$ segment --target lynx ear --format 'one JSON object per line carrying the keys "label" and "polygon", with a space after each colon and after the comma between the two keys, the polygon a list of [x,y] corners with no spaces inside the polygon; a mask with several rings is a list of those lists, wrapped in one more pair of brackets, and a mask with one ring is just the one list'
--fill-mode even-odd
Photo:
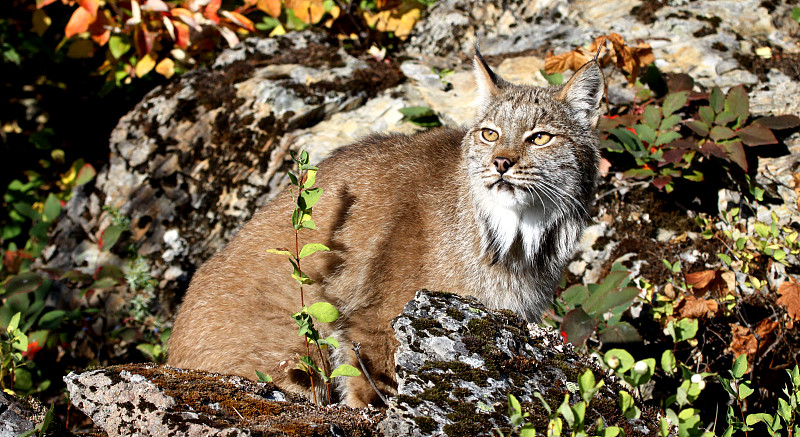
{"label": "lynx ear", "polygon": [[476,42],[475,49],[475,54],[473,60],[473,71],[478,91],[477,106],[484,107],[491,99],[499,94],[504,82],[501,78],[492,71],[480,53],[478,44]]}
{"label": "lynx ear", "polygon": [[600,105],[604,92],[604,82],[602,72],[597,62],[593,59],[580,68],[558,93],[557,97],[566,102],[573,108],[582,114],[590,123],[592,127],[596,126],[600,116]]}

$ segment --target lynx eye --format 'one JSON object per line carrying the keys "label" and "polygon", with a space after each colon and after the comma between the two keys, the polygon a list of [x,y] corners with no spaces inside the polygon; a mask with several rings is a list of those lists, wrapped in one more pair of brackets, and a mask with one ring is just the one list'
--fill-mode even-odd
{"label": "lynx eye", "polygon": [[487,128],[483,128],[481,134],[482,138],[487,141],[492,142],[496,141],[499,137],[499,134],[495,131]]}
{"label": "lynx eye", "polygon": [[552,138],[551,134],[544,132],[538,132],[531,136],[528,141],[538,146],[543,146],[550,142]]}

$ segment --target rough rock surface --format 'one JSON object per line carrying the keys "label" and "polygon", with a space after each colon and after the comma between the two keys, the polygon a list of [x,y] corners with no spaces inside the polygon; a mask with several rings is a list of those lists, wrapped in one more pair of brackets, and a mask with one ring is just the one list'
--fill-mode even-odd
{"label": "rough rock surface", "polygon": [[282,436],[294,435],[315,436],[363,436],[374,435],[372,429],[383,416],[379,411],[372,409],[357,410],[342,406],[319,408],[296,396],[285,394],[270,383],[259,383],[238,377],[183,370],[164,366],[133,364],[70,374],[65,377],[72,404],[84,412],[111,437],[120,436]]}
{"label": "rough rock surface", "polygon": [[[524,320],[508,311],[490,311],[474,299],[446,293],[421,290],[393,323],[400,346],[395,355],[399,396],[390,399],[388,413],[369,408],[357,410],[342,406],[316,407],[301,397],[284,393],[272,384],[254,382],[238,377],[183,370],[165,366],[134,364],[69,374],[65,379],[71,402],[85,413],[110,436],[211,435],[227,436],[242,435],[383,435],[387,436],[490,435],[495,427],[508,434],[511,429],[507,412],[507,395],[512,392],[532,414],[532,423],[547,423],[534,393],[539,391],[553,408],[561,403],[571,384],[587,369],[591,369],[597,380],[604,379],[606,384],[593,398],[587,424],[599,417],[608,425],[622,426],[628,436],[653,435],[658,426],[654,410],[643,408],[643,419],[626,421],[616,406],[619,386],[589,359],[574,352],[557,334],[538,328],[531,334]],[[572,394],[572,403],[581,397],[577,394]]]}
{"label": "rough rock surface", "polygon": [[[556,407],[563,399],[569,383],[574,383],[586,369],[591,369],[597,380],[606,379],[606,385],[596,394],[590,405],[592,413],[585,423],[592,423],[600,416],[607,425],[621,426],[629,436],[654,434],[657,428],[657,418],[647,409],[642,420],[627,421],[615,406],[620,386],[612,381],[597,365],[574,351],[557,333],[533,325],[530,332],[524,320],[509,311],[491,311],[474,299],[443,293],[422,290],[406,305],[403,312],[392,324],[400,344],[395,356],[399,395],[391,404],[389,419],[384,425],[392,424],[394,435],[490,435],[495,428],[510,433],[507,394],[514,394],[532,414],[531,423],[546,423],[547,419],[533,393],[541,393],[551,406]],[[579,394],[573,394],[572,403],[580,399]]]}
{"label": "rough rock surface", "polygon": [[37,423],[43,419],[44,413],[42,405],[33,406],[31,405],[26,405],[23,401],[16,397],[0,391],[0,437],[15,437],[25,432],[33,429]]}

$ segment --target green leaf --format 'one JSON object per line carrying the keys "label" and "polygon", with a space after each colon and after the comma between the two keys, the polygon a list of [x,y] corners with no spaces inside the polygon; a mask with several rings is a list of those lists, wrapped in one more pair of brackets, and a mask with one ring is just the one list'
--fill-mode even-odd
{"label": "green leaf", "polygon": [[269,253],[288,256],[293,258],[293,254],[290,251],[286,250],[278,249],[267,249],[268,254]]}
{"label": "green leaf", "polygon": [[309,219],[304,221],[303,221],[300,226],[301,228],[314,230],[316,229],[316,225],[314,221]]}
{"label": "green leaf", "polygon": [[665,118],[671,115],[676,111],[682,108],[687,103],[688,91],[680,91],[682,92],[671,93],[667,95],[662,105],[663,114]]}
{"label": "green leaf", "polygon": [[717,142],[723,140],[730,139],[736,136],[736,133],[731,129],[724,126],[715,126],[710,130],[710,135],[711,139]]}
{"label": "green leaf", "polygon": [[638,124],[633,127],[641,140],[650,144],[654,143],[656,138],[656,134],[655,130],[650,127],[646,125]]}
{"label": "green leaf", "polygon": [[8,333],[12,333],[14,331],[18,328],[21,316],[21,313],[17,312],[12,317],[9,322],[7,327],[6,330]]}
{"label": "green leaf", "polygon": [[106,290],[114,287],[120,283],[120,280],[110,277],[104,277],[106,278],[101,278],[93,282],[87,289],[92,290]]}
{"label": "green leaf", "polygon": [[560,329],[566,336],[566,340],[576,346],[584,344],[589,337],[594,331],[597,325],[597,320],[591,317],[581,308],[577,308],[568,312],[564,317]]}
{"label": "green leaf", "polygon": [[[521,416],[522,412],[521,405],[519,401],[514,395],[509,392],[507,396],[508,398],[508,415],[510,416],[517,415]],[[519,425],[518,423],[514,425]]]}
{"label": "green leaf", "polygon": [[78,186],[85,184],[92,180],[96,175],[96,171],[92,165],[87,163],[82,166],[76,177],[75,181],[75,185]]}
{"label": "green leaf", "polygon": [[725,126],[729,124],[737,119],[737,115],[733,112],[726,110],[719,114],[718,115],[715,120],[715,124],[721,126]]}
{"label": "green leaf", "polygon": [[4,291],[3,296],[8,297],[14,294],[21,293],[28,293],[34,291],[39,288],[43,281],[43,279],[38,273],[28,271],[19,274],[9,280],[4,287]]}
{"label": "green leaf", "polygon": [[800,7],[796,7],[792,9],[791,15],[792,19],[799,23],[800,23]]}
{"label": "green leaf", "polygon": [[746,398],[755,391],[745,383],[741,383],[738,387],[738,400],[742,400]]}
{"label": "green leaf", "polygon": [[676,337],[675,341],[678,342],[691,339],[696,335],[699,325],[699,323],[697,319],[684,318],[679,320],[675,323],[675,327]]}
{"label": "green leaf", "polygon": [[715,117],[715,113],[713,109],[709,106],[701,106],[698,111],[700,118],[705,124],[709,126],[713,124]]}
{"label": "green leaf", "polygon": [[103,232],[101,236],[101,244],[102,250],[106,251],[111,249],[116,243],[123,232],[128,229],[118,225],[111,225],[106,228]]}
{"label": "green leaf", "polygon": [[316,180],[316,178],[317,170],[307,170],[305,174],[305,181],[303,184],[302,188],[304,189],[308,189],[313,186]]}
{"label": "green leaf", "polygon": [[126,35],[114,35],[109,38],[108,45],[109,51],[115,59],[120,59],[131,47],[131,46]]}
{"label": "green leaf", "polygon": [[433,127],[442,126],[435,112],[430,107],[415,106],[413,107],[408,107],[399,109],[403,117],[400,122],[401,123],[409,121],[422,127]]}
{"label": "green leaf", "polygon": [[562,85],[564,81],[563,74],[561,73],[557,73],[547,74],[543,68],[540,71],[541,74],[549,84],[555,86]]}
{"label": "green leaf", "polygon": [[668,144],[683,137],[681,137],[680,133],[674,131],[669,131],[660,133],[656,140],[654,145]]}
{"label": "green leaf", "polygon": [[731,372],[733,377],[737,379],[741,379],[747,371],[748,364],[747,359],[747,354],[743,354],[735,359]]}
{"label": "green leaf", "polygon": [[635,134],[624,128],[615,128],[611,130],[610,129],[609,134],[613,135],[618,138],[625,148],[631,152],[644,151],[645,149],[641,141]]}
{"label": "green leaf", "polygon": [[754,226],[754,229],[757,234],[766,239],[769,236],[770,232],[770,227],[767,225],[761,222],[756,222]]}
{"label": "green leaf", "polygon": [[[594,393],[600,387],[595,387],[595,378],[593,372],[590,370],[586,370],[578,379],[578,383],[583,400],[588,404],[591,400]],[[601,380],[600,385],[604,382]]]}
{"label": "green leaf", "polygon": [[16,211],[21,215],[29,219],[39,221],[37,220],[41,220],[41,214],[34,209],[29,203],[19,202],[12,205],[15,211]]}
{"label": "green leaf", "polygon": [[704,137],[708,136],[710,130],[709,125],[702,121],[694,120],[686,122],[686,126],[688,127],[699,136]]}
{"label": "green leaf", "polygon": [[709,97],[709,102],[711,107],[716,114],[719,114],[723,110],[725,101],[725,97],[721,90],[717,85],[712,90]]}
{"label": "green leaf", "polygon": [[273,380],[271,376],[267,374],[265,374],[257,370],[255,370],[257,377],[260,382],[265,382],[269,383],[273,382]]}
{"label": "green leaf", "polygon": [[619,321],[614,323],[609,323],[601,330],[600,339],[603,343],[638,343],[642,342],[642,339],[635,327],[633,327],[630,323],[623,321]]}
{"label": "green leaf", "polygon": [[341,376],[348,377],[353,377],[360,376],[361,372],[353,366],[347,364],[343,364],[334,369],[331,373],[330,378],[341,377]]}
{"label": "green leaf", "polygon": [[572,286],[566,290],[562,293],[561,297],[565,302],[568,306],[573,307],[583,303],[589,296],[589,290],[585,286],[578,284]]}
{"label": "green leaf", "polygon": [[66,312],[62,310],[54,310],[48,312],[41,316],[38,323],[41,328],[46,329],[56,329],[60,326],[63,319],[66,314]]}
{"label": "green leaf", "polygon": [[726,98],[724,108],[724,112],[732,112],[737,120],[737,125],[741,125],[749,117],[749,98],[746,91],[742,85],[737,85],[730,89]]}
{"label": "green leaf", "polygon": [[296,175],[290,172],[289,171],[288,175],[292,184],[296,186],[300,186],[299,185],[298,179]]}
{"label": "green leaf", "polygon": [[308,308],[307,312],[311,315],[318,321],[322,323],[330,323],[338,319],[340,315],[338,310],[334,306],[329,303],[325,302],[318,302],[313,304]]}
{"label": "green leaf", "polygon": [[331,336],[319,341],[318,343],[322,344],[327,345],[335,349],[339,348],[340,347],[340,343],[333,337]]}
{"label": "green leaf", "polygon": [[330,249],[326,246],[322,244],[316,243],[311,243],[304,245],[300,251],[298,258],[302,259],[307,256],[319,251],[329,251]]}
{"label": "green leaf", "polygon": [[676,358],[674,354],[671,350],[667,349],[662,353],[661,362],[661,366],[664,371],[668,374],[672,374],[676,371],[677,362]]}
{"label": "green leaf", "polygon": [[614,373],[619,374],[627,372],[634,365],[635,361],[630,353],[623,349],[611,349],[604,354],[604,361],[608,366],[613,368],[612,365],[616,360],[617,366]]}
{"label": "green leaf", "polygon": [[676,125],[681,122],[682,118],[678,115],[673,114],[671,116],[664,118],[658,130],[665,131],[669,130]]}
{"label": "green leaf", "polygon": [[535,428],[531,425],[526,425],[521,428],[520,429],[520,437],[536,437],[537,435]]}
{"label": "green leaf", "polygon": [[310,278],[304,273],[295,268],[294,272],[292,274],[292,278],[293,278],[299,283],[302,285],[311,285],[315,283],[315,281]]}
{"label": "green leaf", "polygon": [[653,105],[649,105],[645,107],[643,115],[645,122],[647,126],[654,130],[658,129],[662,119],[661,110]]}
{"label": "green leaf", "polygon": [[729,256],[725,254],[720,253],[716,256],[721,260],[728,266],[729,266],[732,264],[732,260]]}
{"label": "green leaf", "polygon": [[323,190],[320,188],[310,188],[302,191],[299,197],[298,202],[298,207],[302,210],[308,210],[312,208],[317,202],[322,194]]}
{"label": "green leaf", "polygon": [[42,220],[48,223],[53,222],[57,218],[60,213],[62,208],[59,200],[54,194],[50,193],[47,198],[45,202],[43,211]]}

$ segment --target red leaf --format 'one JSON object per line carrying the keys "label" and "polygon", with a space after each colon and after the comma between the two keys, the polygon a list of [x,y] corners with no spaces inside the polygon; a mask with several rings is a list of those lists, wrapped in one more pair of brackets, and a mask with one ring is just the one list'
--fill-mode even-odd
{"label": "red leaf", "polygon": [[153,48],[155,40],[155,35],[147,29],[144,23],[136,26],[135,33],[134,32],[137,53],[140,58],[143,57],[151,52]]}
{"label": "red leaf", "polygon": [[661,161],[658,166],[660,166],[668,164],[672,164],[680,162],[683,158],[683,157],[687,150],[685,149],[675,148],[677,149],[672,149],[668,150],[663,153]]}
{"label": "red leaf", "polygon": [[661,190],[672,181],[672,177],[670,176],[660,176],[653,179],[652,183],[657,189]]}
{"label": "red leaf", "polygon": [[771,130],[763,125],[757,124],[752,124],[741,129],[737,132],[739,137],[743,143],[749,146],[756,146],[773,144],[777,144],[778,142]]}
{"label": "red leaf", "polygon": [[720,146],[720,145],[712,141],[705,141],[699,148],[701,152],[705,157],[711,156],[715,156],[730,162],[730,158],[726,152]]}
{"label": "red leaf", "polygon": [[794,115],[782,115],[778,116],[770,116],[762,117],[754,122],[764,126],[770,129],[776,130],[791,129],[800,126],[800,118]]}
{"label": "red leaf", "polygon": [[748,171],[748,165],[747,160],[743,146],[740,141],[734,141],[723,144],[731,160],[738,165],[746,172]]}
{"label": "red leaf", "polygon": [[55,2],[57,0],[37,0],[37,4],[36,5],[37,9],[40,9],[50,4]]}
{"label": "red leaf", "polygon": [[96,17],[88,10],[82,7],[78,7],[73,13],[65,28],[65,37],[69,38],[75,35],[86,31],[91,23],[94,22]]}

